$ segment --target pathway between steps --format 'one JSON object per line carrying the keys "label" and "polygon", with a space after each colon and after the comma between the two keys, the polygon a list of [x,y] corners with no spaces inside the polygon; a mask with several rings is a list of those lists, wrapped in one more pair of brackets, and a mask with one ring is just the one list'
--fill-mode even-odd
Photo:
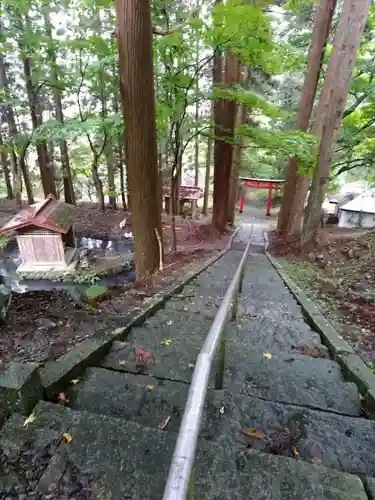
{"label": "pathway between steps", "polygon": [[[19,499],[161,500],[195,361],[250,235],[253,243],[248,260],[237,322],[229,325],[224,390],[209,389],[196,460],[196,499],[219,500],[362,500],[375,498],[375,424],[362,416],[360,399],[356,386],[345,382],[338,365],[331,360],[317,333],[306,324],[298,305],[263,252],[264,244],[262,226],[245,224],[233,243],[232,249],[141,326],[132,328],[126,342],[114,342],[109,353],[98,366],[88,369],[79,383],[69,388],[70,408],[41,401],[35,408],[35,420],[25,427],[23,417],[14,413],[0,432],[0,499]],[[136,364],[136,347],[153,356],[146,371]]]}

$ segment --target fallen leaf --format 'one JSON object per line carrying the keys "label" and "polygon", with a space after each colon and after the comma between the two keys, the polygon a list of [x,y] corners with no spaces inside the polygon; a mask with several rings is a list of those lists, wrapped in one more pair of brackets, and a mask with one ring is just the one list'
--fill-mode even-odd
{"label": "fallen leaf", "polygon": [[146,386],[146,387],[148,391],[152,391],[154,388],[154,386],[150,384]]}
{"label": "fallen leaf", "polygon": [[162,341],[161,344],[161,345],[165,345],[167,346],[171,345],[172,341],[172,339],[166,339]]}
{"label": "fallen leaf", "polygon": [[64,392],[60,392],[58,395],[58,403],[61,404],[66,405],[70,403],[69,399],[65,393]]}
{"label": "fallen leaf", "polygon": [[127,365],[127,361],[123,360],[121,360],[120,362],[119,360],[119,365],[123,367],[125,367]]}
{"label": "fallen leaf", "polygon": [[25,420],[23,426],[24,427],[28,427],[28,423],[29,424],[35,421],[36,419],[35,413],[33,411]]}
{"label": "fallen leaf", "polygon": [[71,384],[73,385],[77,385],[80,381],[78,378],[76,379],[71,380]]}
{"label": "fallen leaf", "polygon": [[323,358],[325,357],[324,352],[323,352],[317,347],[313,347],[305,346],[301,348],[300,353],[302,355],[308,356],[314,358]]}
{"label": "fallen leaf", "polygon": [[68,444],[70,444],[71,443],[73,439],[71,435],[68,433],[64,433],[63,435],[64,441]]}
{"label": "fallen leaf", "polygon": [[254,428],[247,428],[249,429],[244,429],[243,428],[242,433],[248,437],[249,437],[261,440],[265,440],[265,436],[266,437],[264,433],[260,431],[258,431]]}
{"label": "fallen leaf", "polygon": [[267,360],[273,359],[272,358],[272,354],[268,352],[267,352],[263,354],[263,357]]}
{"label": "fallen leaf", "polygon": [[292,449],[293,455],[294,457],[298,457],[299,455],[299,453],[295,445],[292,445]]}
{"label": "fallen leaf", "polygon": [[224,414],[225,409],[223,405],[220,409],[220,413],[223,414]]}
{"label": "fallen leaf", "polygon": [[167,325],[171,326],[173,322],[170,320],[167,322]]}
{"label": "fallen leaf", "polygon": [[141,347],[136,347],[135,350],[136,363],[137,367],[139,367],[143,369],[147,368],[148,364],[153,361],[152,360],[152,355],[151,353],[146,351]]}

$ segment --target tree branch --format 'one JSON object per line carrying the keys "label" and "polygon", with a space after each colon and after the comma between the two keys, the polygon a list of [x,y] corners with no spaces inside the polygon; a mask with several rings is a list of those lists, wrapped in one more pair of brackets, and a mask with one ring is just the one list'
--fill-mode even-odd
{"label": "tree branch", "polygon": [[164,29],[159,27],[153,26],[152,31],[153,29],[153,34],[157,35],[164,36],[168,35],[180,30],[181,29],[193,18],[194,18],[199,11],[199,7],[195,7],[189,14],[186,20],[183,22],[171,27],[172,28]]}

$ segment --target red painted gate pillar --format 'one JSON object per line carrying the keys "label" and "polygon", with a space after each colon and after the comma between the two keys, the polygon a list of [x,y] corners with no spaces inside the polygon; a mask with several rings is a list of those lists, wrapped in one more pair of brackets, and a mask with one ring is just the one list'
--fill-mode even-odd
{"label": "red painted gate pillar", "polygon": [[241,198],[240,205],[239,213],[243,213],[245,204],[245,194],[243,194]]}
{"label": "red painted gate pillar", "polygon": [[271,210],[272,194],[272,186],[270,186],[268,192],[267,206],[266,211],[266,216],[270,216],[271,215],[270,210]]}

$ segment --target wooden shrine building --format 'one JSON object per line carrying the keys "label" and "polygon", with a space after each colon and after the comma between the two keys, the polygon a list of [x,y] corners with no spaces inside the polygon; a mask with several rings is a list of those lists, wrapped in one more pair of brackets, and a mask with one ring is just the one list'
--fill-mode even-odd
{"label": "wooden shrine building", "polygon": [[44,201],[33,204],[23,209],[4,226],[0,230],[0,234],[15,232],[22,262],[16,271],[21,272],[33,272],[53,270],[62,271],[75,267],[77,252],[74,239],[73,224],[77,211],[76,207],[55,199],[51,194]]}

